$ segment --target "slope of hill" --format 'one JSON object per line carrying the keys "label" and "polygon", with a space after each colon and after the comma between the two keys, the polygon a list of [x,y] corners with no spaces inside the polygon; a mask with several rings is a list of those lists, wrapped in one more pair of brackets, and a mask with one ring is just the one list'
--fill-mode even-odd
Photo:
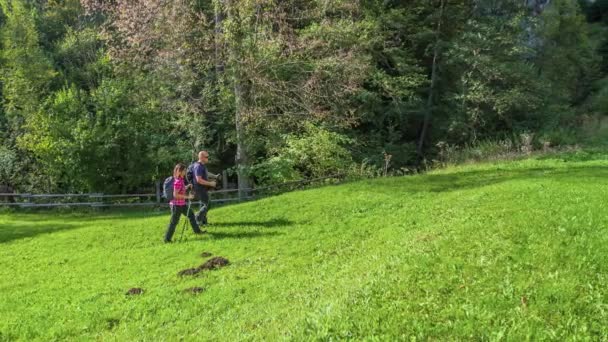
{"label": "slope of hill", "polygon": [[[209,235],[196,238],[188,229],[185,241],[165,245],[160,242],[169,217],[165,212],[55,213],[0,213],[0,340],[106,339],[135,340],[336,339],[374,337],[381,340],[408,339],[559,339],[569,338],[608,339],[608,175],[608,157],[583,153],[540,159],[454,167],[418,176],[369,180],[285,194],[271,198],[211,210]],[[200,257],[203,252],[229,259],[229,266],[179,277],[178,271],[199,266],[210,257]],[[126,295],[130,288],[143,288],[142,294]]]}

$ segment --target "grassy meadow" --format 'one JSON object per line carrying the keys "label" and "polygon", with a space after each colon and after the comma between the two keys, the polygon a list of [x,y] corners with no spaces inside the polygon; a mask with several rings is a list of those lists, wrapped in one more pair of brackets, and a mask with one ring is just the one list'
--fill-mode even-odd
{"label": "grassy meadow", "polygon": [[[604,155],[578,153],[513,161],[449,167],[422,175],[367,180],[288,193],[251,202],[212,209],[207,236],[195,236],[189,228],[179,242],[183,219],[177,229],[173,244],[161,243],[169,216],[168,211],[31,212],[3,211],[0,215],[0,340],[166,340],[328,340],[345,339],[394,340],[608,340],[608,158]],[[198,266],[209,259],[203,252],[229,259],[230,266],[189,276],[178,276],[179,271]],[[126,295],[130,288],[143,288],[142,295]],[[197,294],[186,290],[193,287],[205,289]]]}

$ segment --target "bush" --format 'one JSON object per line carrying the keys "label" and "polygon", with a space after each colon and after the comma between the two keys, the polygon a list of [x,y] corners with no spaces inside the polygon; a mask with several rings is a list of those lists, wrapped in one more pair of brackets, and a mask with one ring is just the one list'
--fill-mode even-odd
{"label": "bush", "polygon": [[511,139],[508,138],[500,140],[486,140],[473,144],[467,145],[461,148],[442,142],[436,145],[440,148],[439,155],[440,162],[444,164],[456,164],[471,161],[477,161],[495,158],[503,158],[516,153],[520,150],[521,146],[518,139],[515,138]]}
{"label": "bush", "polygon": [[0,146],[0,184],[13,184],[13,179],[17,174],[17,157],[15,152],[9,149],[4,146]]}
{"label": "bush", "polygon": [[289,181],[293,181],[302,179],[301,175],[295,168],[295,161],[282,156],[275,156],[253,166],[250,171],[251,175],[256,179],[256,183],[260,185],[268,185],[281,183]]}
{"label": "bush", "polygon": [[320,177],[347,173],[353,162],[350,152],[343,145],[352,143],[350,139],[340,134],[311,124],[306,124],[303,134],[291,134],[283,137],[283,145],[271,152],[271,157],[264,161],[252,167],[251,172],[259,184],[273,184],[286,181]]}
{"label": "bush", "polygon": [[596,83],[598,90],[596,94],[592,96],[591,105],[591,110],[596,113],[604,115],[608,115],[608,77]]}
{"label": "bush", "polygon": [[552,129],[541,132],[535,142],[535,147],[538,149],[545,149],[548,147],[552,147],[565,146],[576,145],[579,141],[579,135],[575,129],[564,127],[557,127]]}
{"label": "bush", "polygon": [[579,140],[579,135],[574,129],[568,128],[556,128],[554,129],[549,129],[538,134],[530,132],[523,132],[504,139],[486,140],[462,147],[455,146],[442,142],[436,145],[439,149],[439,158],[438,162],[442,164],[457,164],[467,162],[500,159],[510,159],[528,155],[535,151],[542,151],[547,152],[551,150],[555,147],[562,147],[576,145]]}

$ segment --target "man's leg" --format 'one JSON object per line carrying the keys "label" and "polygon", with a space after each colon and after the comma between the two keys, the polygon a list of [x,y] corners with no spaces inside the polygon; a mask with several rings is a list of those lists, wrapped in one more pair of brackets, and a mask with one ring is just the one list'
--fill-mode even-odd
{"label": "man's leg", "polygon": [[172,205],[171,206],[171,215],[170,222],[167,229],[164,240],[166,242],[171,242],[171,239],[174,233],[176,227],[179,222],[180,216],[180,212],[179,207]]}
{"label": "man's leg", "polygon": [[193,210],[191,209],[188,213],[187,211],[187,216],[191,226],[195,234],[201,234],[206,232],[204,231],[202,231],[199,226],[195,217]]}
{"label": "man's leg", "polygon": [[209,197],[207,192],[206,191],[200,194],[199,193],[199,199],[201,207],[197,213],[196,216],[196,220],[199,224],[200,225],[206,225],[207,223],[207,216],[209,201]]}

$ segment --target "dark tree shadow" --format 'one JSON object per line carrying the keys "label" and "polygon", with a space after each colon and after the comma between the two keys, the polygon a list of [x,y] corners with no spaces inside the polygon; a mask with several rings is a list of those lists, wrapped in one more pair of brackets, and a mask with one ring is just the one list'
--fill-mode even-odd
{"label": "dark tree shadow", "polygon": [[52,208],[37,208],[35,209],[26,209],[10,213],[11,219],[19,221],[25,221],[29,223],[34,222],[40,223],[49,221],[47,214],[52,215],[52,220],[80,220],[89,222],[92,221],[102,221],[109,220],[151,218],[161,216],[166,216],[170,214],[169,208],[160,210],[156,209],[144,209],[138,208],[138,210],[133,209],[115,208],[97,210],[85,208],[70,209],[71,211],[67,212],[62,209]]}
{"label": "dark tree shadow", "polygon": [[246,221],[224,222],[212,223],[210,228],[221,227],[254,227],[269,228],[273,228],[284,227],[285,228],[294,224],[295,222],[284,219],[275,219],[267,221]]}
{"label": "dark tree shadow", "polygon": [[608,167],[596,166],[580,166],[582,167],[559,168],[534,168],[518,170],[506,169],[501,169],[465,171],[461,172],[446,174],[434,174],[422,176],[425,178],[411,178],[405,182],[396,182],[390,179],[380,180],[376,183],[368,183],[377,187],[377,191],[392,194],[400,192],[407,192],[411,193],[422,192],[446,192],[478,188],[515,180],[532,179],[544,180],[549,179],[563,181],[571,181],[595,183],[600,182],[605,182],[608,178]]}
{"label": "dark tree shadow", "polygon": [[2,224],[0,227],[0,243],[4,243],[15,240],[36,236],[42,234],[48,234],[66,230],[76,229],[80,227],[80,225],[74,224],[36,224]]}
{"label": "dark tree shadow", "polygon": [[208,233],[211,238],[215,240],[228,239],[246,239],[264,237],[269,237],[281,235],[284,233],[274,232],[262,232],[254,231],[252,232],[236,232],[232,233],[224,232],[210,232]]}

